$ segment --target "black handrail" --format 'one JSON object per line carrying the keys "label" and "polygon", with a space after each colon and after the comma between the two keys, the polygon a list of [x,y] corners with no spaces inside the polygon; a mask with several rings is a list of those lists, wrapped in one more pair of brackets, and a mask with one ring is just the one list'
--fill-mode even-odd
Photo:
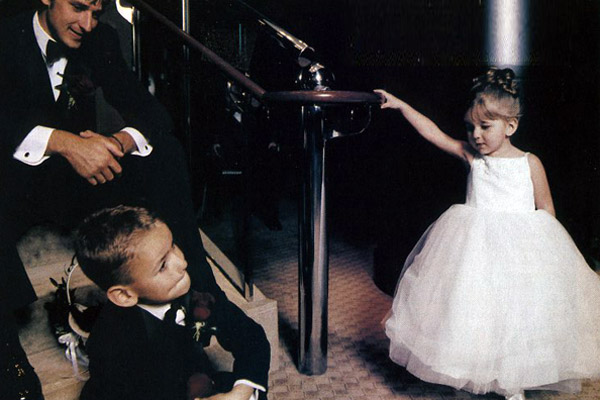
{"label": "black handrail", "polygon": [[144,1],[140,0],[127,0],[130,4],[139,9],[146,12],[151,15],[171,31],[181,38],[188,46],[200,52],[210,61],[214,64],[226,75],[236,83],[246,89],[254,96],[260,100],[266,92],[265,90],[207,47],[202,44]]}
{"label": "black handrail", "polygon": [[182,39],[186,45],[198,51],[221,70],[225,75],[235,83],[249,91],[256,99],[262,102],[267,103],[279,102],[322,105],[327,104],[362,103],[376,104],[381,103],[381,99],[377,94],[366,92],[344,91],[294,91],[268,92],[211,50],[187,33],[182,30],[175,24],[143,0],[128,0],[133,6],[151,15],[171,31]]}
{"label": "black handrail", "polygon": [[345,91],[326,90],[322,91],[309,91],[300,90],[298,91],[288,91],[266,92],[262,98],[266,103],[291,103],[312,104],[319,105],[334,104],[377,103],[381,103],[381,98],[376,94],[367,92]]}
{"label": "black handrail", "polygon": [[328,287],[328,261],[329,255],[327,235],[325,141],[333,136],[324,123],[324,106],[365,104],[372,105],[381,103],[381,98],[373,93],[347,91],[313,90],[268,92],[155,10],[142,0],[127,0],[134,6],[152,15],[178,36],[190,47],[199,51],[237,85],[245,89],[259,101],[266,103],[293,103],[301,106],[303,145],[302,160],[303,166],[302,203],[299,209],[299,279],[298,283],[299,315],[299,346],[298,365],[300,372],[311,375],[324,373],[327,368],[327,309]]}

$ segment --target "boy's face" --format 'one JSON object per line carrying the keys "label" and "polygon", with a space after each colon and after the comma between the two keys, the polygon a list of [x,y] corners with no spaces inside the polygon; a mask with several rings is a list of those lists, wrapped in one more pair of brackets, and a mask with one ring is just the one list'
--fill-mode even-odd
{"label": "boy's face", "polygon": [[127,264],[132,283],[127,285],[130,290],[134,291],[138,298],[138,303],[149,304],[156,304],[167,303],[187,293],[190,288],[190,277],[186,271],[187,262],[181,251],[173,242],[173,238],[170,229],[163,223],[159,222],[149,231],[141,233],[139,237],[134,240],[134,257]]}
{"label": "boy's face", "polygon": [[40,22],[43,28],[52,35],[54,39],[72,49],[80,48],[83,37],[92,31],[97,27],[99,17],[102,12],[102,0],[41,0],[48,8],[43,10],[40,16]]}

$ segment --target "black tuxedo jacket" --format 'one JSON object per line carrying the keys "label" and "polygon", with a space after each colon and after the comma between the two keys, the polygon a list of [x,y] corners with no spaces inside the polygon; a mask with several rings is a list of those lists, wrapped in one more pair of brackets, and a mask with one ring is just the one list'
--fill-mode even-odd
{"label": "black tuxedo jacket", "polygon": [[[185,399],[187,379],[195,372],[208,372],[202,347],[194,344],[191,328],[183,328],[175,334],[161,322],[139,307],[121,308],[109,302],[103,309],[86,345],[90,359],[90,377],[81,394],[81,400],[170,400]],[[234,357],[233,380],[246,379],[267,388],[268,371],[270,360],[270,348],[262,328],[226,299],[220,297],[213,308],[215,334],[222,347],[231,352]]]}
{"label": "black tuxedo jacket", "polygon": [[[12,157],[12,153],[30,131],[38,125],[77,132],[88,129],[95,130],[95,108],[84,118],[78,118],[75,123],[66,120],[64,115],[56,107],[46,66],[33,32],[33,13],[29,12],[0,22],[0,143],[3,156]],[[116,32],[107,25],[100,23],[92,33],[87,36],[79,49],[69,52],[67,70],[75,68],[79,75],[83,73],[93,84],[94,88],[101,88],[105,98],[121,115],[125,123],[123,127],[128,126],[138,129],[150,142],[155,135],[172,131],[172,122],[166,111],[146,89],[141,86],[131,71],[127,67],[122,57]]]}
{"label": "black tuxedo jacket", "polygon": [[[43,222],[73,223],[72,219],[85,215],[97,208],[115,204],[90,204],[89,209],[83,210],[88,202],[84,196],[105,199],[112,192],[132,193],[135,189],[131,189],[123,182],[115,182],[112,189],[91,186],[74,172],[70,165],[61,157],[52,157],[39,166],[30,167],[13,158],[13,153],[33,127],[39,125],[71,131],[76,134],[85,129],[96,130],[95,95],[79,97],[81,108],[66,114],[54,99],[47,69],[33,31],[33,11],[0,21],[0,301],[0,314],[35,300],[35,295],[19,259],[15,246],[18,239],[30,226]],[[185,170],[172,171],[182,163],[173,160],[179,153],[164,154],[172,149],[157,144],[172,140],[166,134],[172,130],[172,121],[163,106],[141,85],[127,67],[121,55],[116,32],[105,24],[99,24],[76,51],[70,52],[66,71],[83,72],[94,88],[101,88],[105,98],[121,115],[125,125],[138,129],[155,147],[152,155],[144,160],[134,160],[135,156],[125,157],[121,163],[140,164],[138,169],[150,178],[141,177],[137,180],[152,182],[146,185],[164,185],[164,181],[174,182],[187,181]],[[187,190],[175,188],[172,195],[187,199]],[[180,215],[187,219],[191,218],[176,210],[181,205],[175,205],[169,215]],[[162,199],[149,204],[170,204],[167,200]],[[190,224],[189,235],[194,235],[195,226]],[[75,204],[81,209],[80,214],[73,212]],[[162,157],[160,162],[146,159]],[[148,194],[135,194],[139,199]],[[127,166],[130,176],[133,169]]]}

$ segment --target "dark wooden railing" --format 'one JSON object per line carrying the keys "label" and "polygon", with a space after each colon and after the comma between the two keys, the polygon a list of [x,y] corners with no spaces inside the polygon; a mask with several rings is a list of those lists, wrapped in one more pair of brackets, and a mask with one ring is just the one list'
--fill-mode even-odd
{"label": "dark wooden railing", "polygon": [[176,35],[190,48],[199,52],[220,69],[222,73],[238,85],[244,88],[258,100],[267,103],[284,102],[288,103],[309,104],[354,104],[358,103],[373,104],[381,103],[380,97],[373,93],[348,91],[296,91],[268,92],[211,50],[183,30],[148,4],[142,0],[127,0],[136,8],[152,16]]}
{"label": "dark wooden railing", "polygon": [[260,86],[142,0],[127,0],[135,7],[142,12],[152,16],[176,35],[191,49],[199,52],[211,62],[229,79],[249,93],[259,101],[268,105],[284,103],[300,107],[302,113],[303,155],[303,197],[299,217],[299,367],[300,372],[311,375],[325,373],[327,366],[327,316],[328,282],[328,257],[325,154],[325,142],[335,136],[328,131],[323,122],[325,108],[332,106],[378,105],[381,101],[380,97],[374,93],[347,91],[323,90],[306,90],[267,92]]}

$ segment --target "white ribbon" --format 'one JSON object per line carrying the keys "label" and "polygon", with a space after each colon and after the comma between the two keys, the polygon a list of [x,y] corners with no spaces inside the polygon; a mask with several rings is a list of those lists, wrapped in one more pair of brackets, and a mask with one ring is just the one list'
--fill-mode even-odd
{"label": "white ribbon", "polygon": [[89,364],[89,360],[87,356],[79,347],[79,343],[80,337],[74,333],[70,332],[59,337],[58,339],[59,343],[66,345],[65,355],[67,359],[71,362],[73,369],[75,378],[80,381],[84,381],[88,379],[82,376],[79,369],[79,365],[87,368]]}

